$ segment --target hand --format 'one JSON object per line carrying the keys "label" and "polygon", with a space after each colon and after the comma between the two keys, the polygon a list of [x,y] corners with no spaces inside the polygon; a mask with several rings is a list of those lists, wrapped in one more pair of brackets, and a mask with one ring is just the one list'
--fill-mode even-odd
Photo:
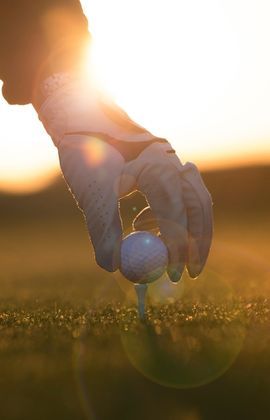
{"label": "hand", "polygon": [[115,271],[120,266],[120,251],[122,236],[122,226],[119,210],[119,199],[136,190],[142,191],[151,207],[144,209],[134,222],[135,229],[143,229],[153,218],[159,229],[161,237],[167,246],[169,255],[168,275],[174,283],[180,279],[185,265],[191,277],[197,277],[203,269],[208,255],[212,237],[212,204],[210,196],[195,165],[191,163],[182,164],[167,141],[156,137],[130,120],[124,112],[112,103],[104,101],[92,91],[85,95],[77,84],[76,88],[63,89],[63,93],[50,98],[40,111],[40,118],[58,147],[61,168],[68,184],[85,216],[89,232],[94,249],[97,263],[108,271]]}
{"label": "hand", "polygon": [[163,240],[168,247],[169,255],[168,275],[172,281],[179,281],[186,264],[190,277],[197,277],[204,267],[210,247],[212,235],[212,205],[210,196],[205,187],[196,166],[191,163],[181,164],[169,144],[156,142],[149,145],[133,160],[127,162],[115,147],[98,138],[84,135],[70,135],[64,137],[59,147],[60,163],[66,179],[79,205],[84,211],[88,228],[94,248],[97,262],[100,266],[109,271],[115,271],[119,266],[120,262],[119,258],[122,234],[122,227],[118,205],[118,200],[137,189],[144,194],[150,206],[141,212],[134,221],[134,228],[142,230],[149,227],[150,218],[155,220],[159,228]]}

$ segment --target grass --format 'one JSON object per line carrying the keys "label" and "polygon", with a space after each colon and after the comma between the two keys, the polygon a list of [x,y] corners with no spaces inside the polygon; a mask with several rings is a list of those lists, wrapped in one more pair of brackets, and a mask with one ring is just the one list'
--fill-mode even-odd
{"label": "grass", "polygon": [[269,372],[270,364],[269,351],[270,342],[269,331],[270,299],[239,300],[227,304],[177,303],[148,307],[148,319],[144,325],[140,323],[134,306],[113,303],[97,307],[71,302],[64,302],[59,299],[41,302],[30,299],[22,304],[17,300],[2,302],[0,310],[0,390],[1,418],[10,419],[38,418],[69,419],[111,419],[168,418],[181,419],[250,418],[265,419],[269,409],[268,394],[270,389]]}

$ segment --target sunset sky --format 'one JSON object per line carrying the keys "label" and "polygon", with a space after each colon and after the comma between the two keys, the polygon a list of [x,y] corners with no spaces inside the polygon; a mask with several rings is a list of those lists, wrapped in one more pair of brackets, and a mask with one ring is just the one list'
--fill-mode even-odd
{"label": "sunset sky", "polygon": [[[92,58],[87,65],[95,67],[96,79],[136,121],[154,133],[170,140],[182,161],[193,160],[200,169],[230,165],[261,162],[270,164],[270,55],[269,50],[270,28],[269,22],[270,10],[269,0],[179,0],[83,0],[82,4],[89,19],[89,27],[93,37]],[[57,151],[30,106],[21,107],[9,106],[0,98],[1,135],[0,140],[0,189],[23,192],[40,188],[50,182],[58,170]]]}

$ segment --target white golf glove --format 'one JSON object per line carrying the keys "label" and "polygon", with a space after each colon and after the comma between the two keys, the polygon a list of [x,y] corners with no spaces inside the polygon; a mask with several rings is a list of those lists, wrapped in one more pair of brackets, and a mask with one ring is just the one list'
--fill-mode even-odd
{"label": "white golf glove", "polygon": [[169,143],[164,139],[156,137],[135,123],[117,106],[82,78],[63,73],[54,75],[44,81],[41,86],[42,104],[39,110],[39,117],[58,149],[61,168],[65,178],[79,206],[84,212],[97,263],[108,272],[118,270],[120,263],[120,249],[122,237],[122,225],[119,213],[119,199],[136,190],[144,194],[150,206],[139,214],[134,223],[135,228],[142,228],[149,224],[149,220],[154,217],[159,228],[161,236],[168,248],[169,256],[168,274],[171,280],[175,282],[179,280],[186,264],[190,277],[197,277],[203,269],[208,255],[212,237],[212,205],[211,198],[195,165],[191,163],[182,164]]}

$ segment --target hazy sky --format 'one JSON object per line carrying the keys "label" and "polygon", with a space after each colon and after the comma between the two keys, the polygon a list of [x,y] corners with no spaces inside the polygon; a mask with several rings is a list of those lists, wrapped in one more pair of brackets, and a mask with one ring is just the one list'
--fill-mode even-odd
{"label": "hazy sky", "polygon": [[[167,137],[172,143],[183,161],[193,160],[202,168],[209,166],[259,161],[270,162],[270,64],[269,51],[270,29],[270,4],[269,0],[117,0],[83,0],[82,4],[89,19],[89,26],[93,36],[93,59],[98,79],[133,118],[157,135]],[[47,182],[47,173],[50,177],[58,166],[56,150],[30,107],[8,107],[1,98],[0,103],[1,136],[0,141],[0,187],[13,188],[30,187],[33,180]]]}

